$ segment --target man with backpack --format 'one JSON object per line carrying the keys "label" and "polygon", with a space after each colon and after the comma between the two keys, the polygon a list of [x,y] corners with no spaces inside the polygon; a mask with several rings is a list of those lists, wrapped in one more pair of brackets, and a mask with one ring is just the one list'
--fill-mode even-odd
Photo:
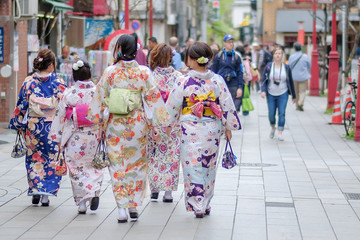
{"label": "man with backpack", "polygon": [[242,62],[240,54],[234,51],[234,38],[231,34],[226,34],[223,39],[224,48],[215,56],[212,67],[212,71],[222,76],[226,83],[232,96],[236,109],[239,110],[241,106],[241,102],[243,93],[244,82],[243,77]]}
{"label": "man with backpack", "polygon": [[291,69],[292,75],[294,82],[295,92],[297,97],[296,106],[296,110],[303,111],[304,111],[303,107],[305,99],[307,86],[307,80],[311,78],[310,70],[311,68],[311,64],[310,60],[308,56],[302,53],[302,48],[301,43],[298,42],[294,43],[294,48],[296,52],[296,53],[292,54],[289,59],[289,65]]}

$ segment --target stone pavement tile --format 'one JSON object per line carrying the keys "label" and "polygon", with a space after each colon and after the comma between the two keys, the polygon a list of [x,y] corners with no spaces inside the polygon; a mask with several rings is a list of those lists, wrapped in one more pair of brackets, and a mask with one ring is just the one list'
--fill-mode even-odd
{"label": "stone pavement tile", "polygon": [[263,174],[261,169],[247,168],[241,168],[240,171],[240,175],[242,179],[243,177],[244,176],[255,176],[262,177]]}
{"label": "stone pavement tile", "polygon": [[236,216],[233,231],[233,239],[236,240],[250,239],[253,240],[265,240],[267,239],[266,224],[266,218],[265,214],[236,214]]}
{"label": "stone pavement tile", "polygon": [[352,208],[348,205],[323,204],[325,210],[331,224],[337,237],[337,239],[342,240],[359,239],[360,233],[360,223],[359,219]]}
{"label": "stone pavement tile", "polygon": [[258,184],[262,185],[264,184],[264,180],[262,176],[250,175],[251,176],[247,175],[243,176],[244,175],[240,175],[239,185],[240,184],[250,184],[254,185]]}
{"label": "stone pavement tile", "polygon": [[336,239],[336,236],[334,232],[330,222],[322,205],[319,200],[315,199],[295,199],[294,201],[296,213],[298,218],[300,228],[303,239],[313,238],[314,239],[318,238],[319,239],[325,239],[329,240]]}
{"label": "stone pavement tile", "polygon": [[293,198],[291,197],[272,197],[266,196],[265,200],[267,201],[265,202],[269,202],[284,203],[293,203]]}
{"label": "stone pavement tile", "polygon": [[317,198],[318,196],[315,188],[312,182],[294,182],[290,181],[289,184],[291,191],[291,193],[292,197],[297,198]]}
{"label": "stone pavement tile", "polygon": [[236,208],[236,212],[237,214],[246,215],[246,214],[251,215],[265,215],[265,203],[264,199],[244,198],[238,198],[237,206]]}
{"label": "stone pavement tile", "polygon": [[265,192],[263,184],[250,184],[246,183],[242,184],[242,182],[239,186],[237,194],[238,196],[249,197],[253,197],[264,198]]}
{"label": "stone pavement tile", "polygon": [[267,224],[268,234],[268,240],[301,240],[302,238],[301,234],[299,230],[298,226],[278,225],[274,225],[269,223]]}

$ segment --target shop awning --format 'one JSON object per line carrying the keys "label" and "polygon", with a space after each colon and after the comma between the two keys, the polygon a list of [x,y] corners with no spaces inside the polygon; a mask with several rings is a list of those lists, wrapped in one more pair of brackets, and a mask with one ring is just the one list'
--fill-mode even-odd
{"label": "shop awning", "polygon": [[69,5],[62,2],[58,2],[53,0],[45,0],[45,2],[50,4],[54,6],[52,7],[55,7],[55,10],[61,10],[72,11],[73,9],[73,7]]}

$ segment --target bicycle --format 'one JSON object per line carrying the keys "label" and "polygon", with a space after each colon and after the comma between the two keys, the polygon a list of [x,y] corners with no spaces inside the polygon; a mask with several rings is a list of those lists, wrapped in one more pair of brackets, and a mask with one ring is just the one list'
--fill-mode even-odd
{"label": "bicycle", "polygon": [[354,134],[354,129],[356,110],[356,104],[355,106],[357,94],[356,92],[357,90],[357,86],[356,82],[350,82],[348,83],[351,87],[351,90],[354,95],[355,101],[353,101],[351,100],[346,103],[344,110],[344,115],[343,117],[344,121],[344,125],[347,137]]}

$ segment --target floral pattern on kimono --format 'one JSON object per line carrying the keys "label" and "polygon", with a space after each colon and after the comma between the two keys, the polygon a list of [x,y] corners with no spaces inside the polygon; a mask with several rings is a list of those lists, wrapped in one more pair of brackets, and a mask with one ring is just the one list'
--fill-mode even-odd
{"label": "floral pattern on kimono", "polygon": [[114,88],[118,88],[141,91],[141,96],[143,104],[141,108],[135,109],[125,116],[110,114],[106,129],[106,137],[107,149],[110,160],[109,172],[111,176],[113,191],[118,207],[123,208],[135,207],[141,205],[145,194],[146,181],[148,166],[146,151],[147,137],[149,129],[148,124],[155,123],[170,123],[170,119],[163,100],[159,91],[153,83],[152,74],[149,68],[140,65],[135,61],[122,61],[107,68],[97,85],[98,93],[97,97],[99,102],[101,102],[104,111],[107,107],[104,101],[110,94],[110,90]]}
{"label": "floral pattern on kimono", "polygon": [[[180,125],[178,124],[173,127],[169,137],[166,133],[166,127],[159,126],[159,130],[160,140],[156,141],[151,138],[152,134],[149,134],[148,149],[149,147],[149,183],[151,192],[168,191],[177,191],[179,177],[180,145]],[[168,95],[179,78],[183,77],[183,75],[170,66],[171,67],[165,68],[158,67],[153,71],[154,83],[160,91],[165,102],[166,102]]]}
{"label": "floral pattern on kimono", "polygon": [[[181,136],[180,159],[183,169],[185,192],[185,203],[187,211],[194,211],[197,213],[205,213],[206,209],[210,208],[210,201],[213,196],[216,172],[216,163],[218,155],[222,123],[226,129],[233,130],[241,130],[241,125],[231,95],[222,77],[210,71],[202,73],[191,70],[183,79],[182,77],[171,92],[166,103],[169,113],[177,118],[181,126]],[[223,112],[221,119],[219,119],[214,115],[205,115],[198,117],[193,114],[183,114],[183,104],[186,98],[188,98],[194,93],[196,96],[207,95],[211,92],[213,92]]]}
{"label": "floral pattern on kimono", "polygon": [[[10,121],[9,128],[20,131],[24,134],[27,148],[27,152],[25,162],[29,187],[28,191],[28,195],[42,194],[45,195],[57,195],[61,177],[54,174],[55,166],[55,159],[58,149],[57,143],[47,138],[51,127],[53,116],[40,117],[30,116],[29,111],[29,98],[36,98],[41,102],[46,102],[47,99],[56,99],[56,104],[61,97],[63,92],[66,88],[64,81],[60,79],[53,73],[46,76],[40,76],[36,72],[25,79],[20,91],[15,109]],[[51,109],[42,109],[39,107],[37,108],[44,111]]]}
{"label": "floral pattern on kimono", "polygon": [[[49,137],[60,144],[60,148],[65,151],[65,160],[68,168],[71,181],[74,198],[77,205],[83,200],[89,199],[93,197],[98,197],[100,193],[103,176],[103,171],[95,169],[90,165],[93,159],[100,139],[100,105],[93,101],[94,94],[96,90],[95,84],[90,81],[76,81],[74,85],[70,88],[66,89],[58,106]],[[89,120],[89,125],[83,126],[79,126],[77,121],[79,117],[75,107],[88,106],[85,118]]]}

